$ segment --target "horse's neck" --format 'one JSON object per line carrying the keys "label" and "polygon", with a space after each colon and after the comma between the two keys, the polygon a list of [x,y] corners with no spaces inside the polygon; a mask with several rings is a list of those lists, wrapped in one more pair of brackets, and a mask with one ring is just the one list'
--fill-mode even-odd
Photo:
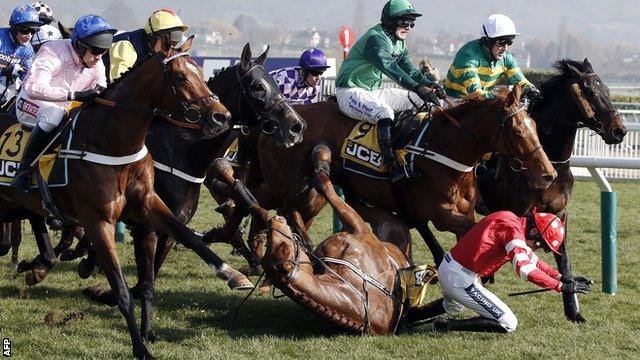
{"label": "horse's neck", "polygon": [[443,117],[433,121],[427,134],[425,148],[438,153],[464,165],[471,166],[477,163],[485,153],[492,151],[487,146],[491,140],[486,140],[481,137],[479,132],[474,125],[482,123],[480,119],[472,119],[465,122],[462,118],[456,119],[462,122],[462,128],[459,128],[450,121]]}
{"label": "horse's neck", "polygon": [[206,173],[211,163],[218,154],[221,144],[223,144],[225,139],[224,135],[209,139],[203,139],[200,131],[175,127],[169,123],[156,119],[149,129],[147,136],[147,144],[154,160],[161,163],[166,166],[175,167],[184,172],[197,177],[203,177]]}
{"label": "horse's neck", "polygon": [[[531,109],[531,116],[536,119],[538,126],[538,134],[541,144],[551,162],[561,162],[569,159],[573,150],[577,131],[577,127],[569,124],[575,123],[575,117],[579,116],[569,104],[561,104],[557,102],[564,98],[561,96],[548,96],[543,98],[540,103],[535,104],[535,108]],[[543,100],[548,99],[548,101]]]}
{"label": "horse's neck", "polygon": [[[86,150],[108,155],[117,156],[130,155],[140,150],[144,144],[147,131],[153,118],[150,112],[128,110],[97,104],[93,104],[83,111],[85,115],[79,119],[78,126],[85,127],[84,131],[86,135],[76,138],[81,140]],[[124,79],[118,84],[116,88],[106,94],[105,99],[121,104],[147,109],[151,109],[156,97],[148,92],[153,88],[152,80],[158,77],[147,76],[148,81],[136,81],[136,75],[131,73],[130,78]],[[145,69],[137,69],[138,73],[143,74]]]}

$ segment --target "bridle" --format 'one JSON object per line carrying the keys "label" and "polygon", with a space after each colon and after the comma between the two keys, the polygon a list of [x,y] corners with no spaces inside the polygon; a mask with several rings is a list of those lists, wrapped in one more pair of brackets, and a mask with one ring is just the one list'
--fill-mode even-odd
{"label": "bridle", "polygon": [[[176,85],[171,76],[167,64],[173,60],[183,56],[190,56],[185,52],[181,52],[162,59],[162,68],[164,83],[168,81],[174,96],[178,99],[178,103],[183,111],[177,111],[156,107],[151,108],[147,107],[142,107],[119,103],[113,101],[100,98],[95,98],[93,101],[101,105],[141,112],[150,113],[163,119],[176,126],[191,129],[203,129],[202,120],[203,116],[199,109],[193,105],[198,102],[211,98],[215,102],[219,101],[218,97],[210,91],[208,95],[201,96],[194,99],[187,99],[176,91]],[[222,126],[225,125],[212,117],[215,126]],[[183,118],[186,122],[175,120],[174,117]]]}
{"label": "bridle", "polygon": [[[586,98],[578,81],[576,81],[570,86],[573,97],[576,102],[579,109],[586,121],[578,121],[573,125],[579,128],[586,126],[597,134],[602,136],[606,132],[605,127],[606,125],[604,121],[599,121],[596,116],[598,114],[594,110],[591,104]],[[604,112],[611,114],[610,120],[616,117],[619,112],[615,109],[606,109]],[[597,74],[593,73],[587,73],[582,76],[581,80],[592,77],[597,77]]]}
{"label": "bridle", "polygon": [[251,93],[251,87],[256,82],[252,79],[249,83],[247,88],[245,79],[251,75],[254,70],[259,69],[265,70],[261,64],[256,64],[242,75],[240,73],[240,65],[236,66],[236,76],[238,81],[241,85],[243,97],[249,105],[255,116],[258,121],[261,131],[267,135],[271,135],[276,131],[276,127],[271,119],[273,111],[277,106],[286,101],[286,98],[278,92],[274,96],[272,86],[264,86],[266,92],[264,98],[260,99],[254,97]]}
{"label": "bridle", "polygon": [[[505,148],[513,150],[518,148],[514,145],[506,125],[517,114],[526,110],[525,106],[521,105],[518,109],[506,114],[500,121],[500,126],[492,144],[491,149],[495,150],[498,138],[504,130]],[[510,160],[509,165],[514,172],[522,172],[528,169],[524,165],[525,161],[530,158],[536,153],[542,151],[542,146],[540,143],[539,145],[527,153],[519,155],[519,156],[502,154]],[[516,166],[511,162],[515,161]]]}

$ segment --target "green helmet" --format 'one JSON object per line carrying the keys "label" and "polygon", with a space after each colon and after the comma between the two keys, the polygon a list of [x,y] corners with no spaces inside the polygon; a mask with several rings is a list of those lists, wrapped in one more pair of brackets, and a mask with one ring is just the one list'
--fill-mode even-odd
{"label": "green helmet", "polygon": [[381,23],[387,27],[392,24],[395,20],[404,16],[409,16],[418,17],[423,15],[418,13],[415,9],[411,2],[407,0],[389,0],[383,8],[381,16]]}

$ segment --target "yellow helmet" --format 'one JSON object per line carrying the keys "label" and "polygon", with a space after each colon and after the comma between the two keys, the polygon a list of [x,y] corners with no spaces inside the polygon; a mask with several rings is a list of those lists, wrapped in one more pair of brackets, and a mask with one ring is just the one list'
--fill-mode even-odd
{"label": "yellow helmet", "polygon": [[188,30],[188,26],[184,25],[182,21],[173,10],[164,8],[156,11],[149,17],[145,25],[144,29],[146,33],[150,35],[158,32],[164,30],[178,28],[185,32]]}

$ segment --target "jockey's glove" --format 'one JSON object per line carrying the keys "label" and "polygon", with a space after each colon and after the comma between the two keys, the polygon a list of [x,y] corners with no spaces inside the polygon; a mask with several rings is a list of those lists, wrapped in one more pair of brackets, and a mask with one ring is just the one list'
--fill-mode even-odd
{"label": "jockey's glove", "polygon": [[541,95],[540,91],[536,88],[532,86],[524,90],[523,97],[528,99],[531,101],[533,101],[539,98]]}
{"label": "jockey's glove", "polygon": [[99,91],[95,89],[89,89],[87,90],[80,91],[74,92],[69,92],[67,96],[68,101],[69,100],[73,100],[81,102],[91,101],[92,100],[99,95]]}
{"label": "jockey's glove", "polygon": [[440,104],[438,97],[435,90],[430,88],[426,86],[419,86],[414,89],[414,92],[425,102],[429,102],[439,106]]}
{"label": "jockey's glove", "polygon": [[563,282],[571,281],[572,280],[577,282],[584,283],[589,285],[593,284],[593,281],[585,277],[581,276],[577,276],[573,277],[574,276],[568,277],[563,276],[559,279]]}
{"label": "jockey's glove", "polygon": [[25,70],[20,64],[12,64],[1,69],[0,71],[0,75],[5,76],[17,76],[22,74]]}
{"label": "jockey's glove", "polygon": [[578,293],[586,294],[591,290],[590,285],[588,282],[579,281],[575,279],[568,280],[562,281],[562,285],[561,289],[563,293],[571,294]]}
{"label": "jockey's glove", "polygon": [[445,90],[443,86],[437,83],[434,83],[431,87],[434,91],[436,95],[439,99],[443,99],[447,98],[447,95]]}

